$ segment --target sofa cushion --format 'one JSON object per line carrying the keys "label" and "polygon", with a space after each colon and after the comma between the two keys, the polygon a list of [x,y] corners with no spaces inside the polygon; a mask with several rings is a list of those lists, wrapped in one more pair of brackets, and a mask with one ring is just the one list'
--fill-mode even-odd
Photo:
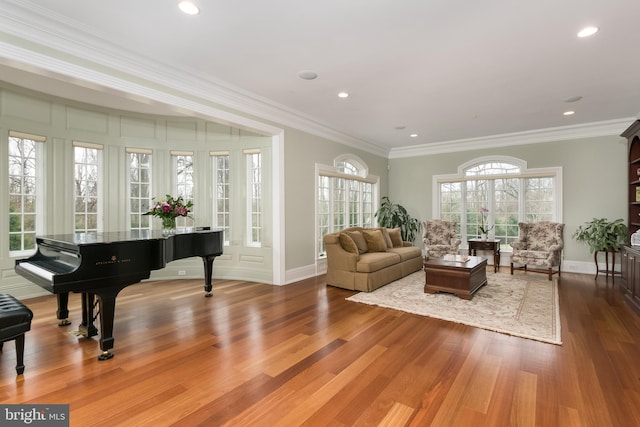
{"label": "sofa cushion", "polygon": [[373,230],[363,230],[362,234],[366,240],[369,252],[386,252],[387,248],[387,244],[384,238],[381,230],[377,229]]}
{"label": "sofa cushion", "polygon": [[388,229],[388,233],[392,243],[392,247],[402,247],[403,243],[401,233],[401,229],[399,228]]}
{"label": "sofa cushion", "polygon": [[401,261],[405,261],[414,258],[418,258],[422,257],[422,253],[420,248],[413,246],[404,246],[406,247],[401,247],[389,249],[389,252],[394,253],[399,255]]}
{"label": "sofa cushion", "polygon": [[374,272],[399,263],[401,257],[397,254],[389,252],[373,252],[369,252],[361,255],[358,260],[356,266],[356,271],[358,272],[367,273]]}
{"label": "sofa cushion", "polygon": [[344,233],[340,233],[339,238],[339,240],[340,244],[345,251],[352,253],[358,254],[359,252],[358,248],[355,242],[354,241],[348,234]]}
{"label": "sofa cushion", "polygon": [[392,242],[387,228],[383,227],[376,228],[381,231],[382,234],[387,247],[387,248],[391,248],[393,247],[393,243]]}
{"label": "sofa cushion", "polygon": [[355,243],[358,248],[358,250],[360,254],[368,252],[368,247],[365,239],[361,231],[346,231],[345,233],[351,237]]}

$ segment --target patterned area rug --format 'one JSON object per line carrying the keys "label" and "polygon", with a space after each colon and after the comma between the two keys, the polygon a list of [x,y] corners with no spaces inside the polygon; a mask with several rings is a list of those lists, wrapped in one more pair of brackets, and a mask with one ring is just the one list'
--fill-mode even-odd
{"label": "patterned area rug", "polygon": [[361,292],[346,299],[350,301],[379,306],[464,324],[497,332],[554,344],[562,344],[557,285],[557,278],[549,282],[545,276],[533,274],[524,275],[487,272],[487,284],[478,290],[471,300],[465,300],[451,294],[443,293],[430,294],[424,293],[425,273],[420,271],[371,292]]}

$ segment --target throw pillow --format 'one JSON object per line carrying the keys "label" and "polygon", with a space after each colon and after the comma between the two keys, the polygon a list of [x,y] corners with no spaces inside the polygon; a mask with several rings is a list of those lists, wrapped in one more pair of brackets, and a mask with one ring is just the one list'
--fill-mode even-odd
{"label": "throw pillow", "polygon": [[362,233],[366,241],[368,246],[369,252],[387,252],[387,245],[382,233],[378,228],[374,230],[364,230]]}
{"label": "throw pillow", "polygon": [[359,252],[358,248],[353,240],[350,236],[345,233],[340,233],[339,236],[339,241],[343,249],[348,252],[352,253],[359,254]]}
{"label": "throw pillow", "polygon": [[353,240],[358,248],[359,254],[366,253],[368,250],[367,242],[360,231],[346,231],[348,232],[344,232],[349,235]]}
{"label": "throw pillow", "polygon": [[387,246],[387,248],[393,248],[393,244],[390,238],[388,231],[388,229],[383,227],[379,227],[378,230],[380,230],[383,236],[385,242]]}
{"label": "throw pillow", "polygon": [[399,228],[394,228],[388,230],[389,235],[393,245],[393,247],[402,247],[403,243],[401,235],[401,229]]}

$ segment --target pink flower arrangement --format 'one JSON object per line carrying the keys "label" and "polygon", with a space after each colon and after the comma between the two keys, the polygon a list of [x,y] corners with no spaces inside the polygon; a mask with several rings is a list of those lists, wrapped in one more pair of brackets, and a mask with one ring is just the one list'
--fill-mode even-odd
{"label": "pink flower arrangement", "polygon": [[156,201],[151,207],[149,211],[143,215],[151,215],[163,219],[174,219],[180,216],[187,216],[191,212],[190,208],[194,205],[191,201],[185,202],[182,196],[175,198],[170,195],[167,195],[165,200]]}

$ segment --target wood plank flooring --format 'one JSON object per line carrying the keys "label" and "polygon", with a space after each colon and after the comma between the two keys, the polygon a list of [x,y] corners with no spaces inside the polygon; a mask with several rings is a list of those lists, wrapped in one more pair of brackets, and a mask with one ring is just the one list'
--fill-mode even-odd
{"label": "wood plank flooring", "polygon": [[345,301],[353,292],[326,286],[322,277],[280,287],[240,281],[214,281],[214,298],[204,298],[200,280],[148,282],[128,287],[117,297],[114,359],[98,362],[98,339],[79,338],[72,333],[80,321],[79,295],[71,294],[72,327],[58,327],[55,317],[56,304],[54,295],[24,301],[36,314],[26,340],[24,376],[16,378],[14,344],[6,343],[0,358],[0,403],[70,403],[71,426],[472,426],[640,426],[640,318],[626,305],[618,289],[601,277],[563,273],[559,288],[563,345],[559,346],[518,338],[439,320]]}

